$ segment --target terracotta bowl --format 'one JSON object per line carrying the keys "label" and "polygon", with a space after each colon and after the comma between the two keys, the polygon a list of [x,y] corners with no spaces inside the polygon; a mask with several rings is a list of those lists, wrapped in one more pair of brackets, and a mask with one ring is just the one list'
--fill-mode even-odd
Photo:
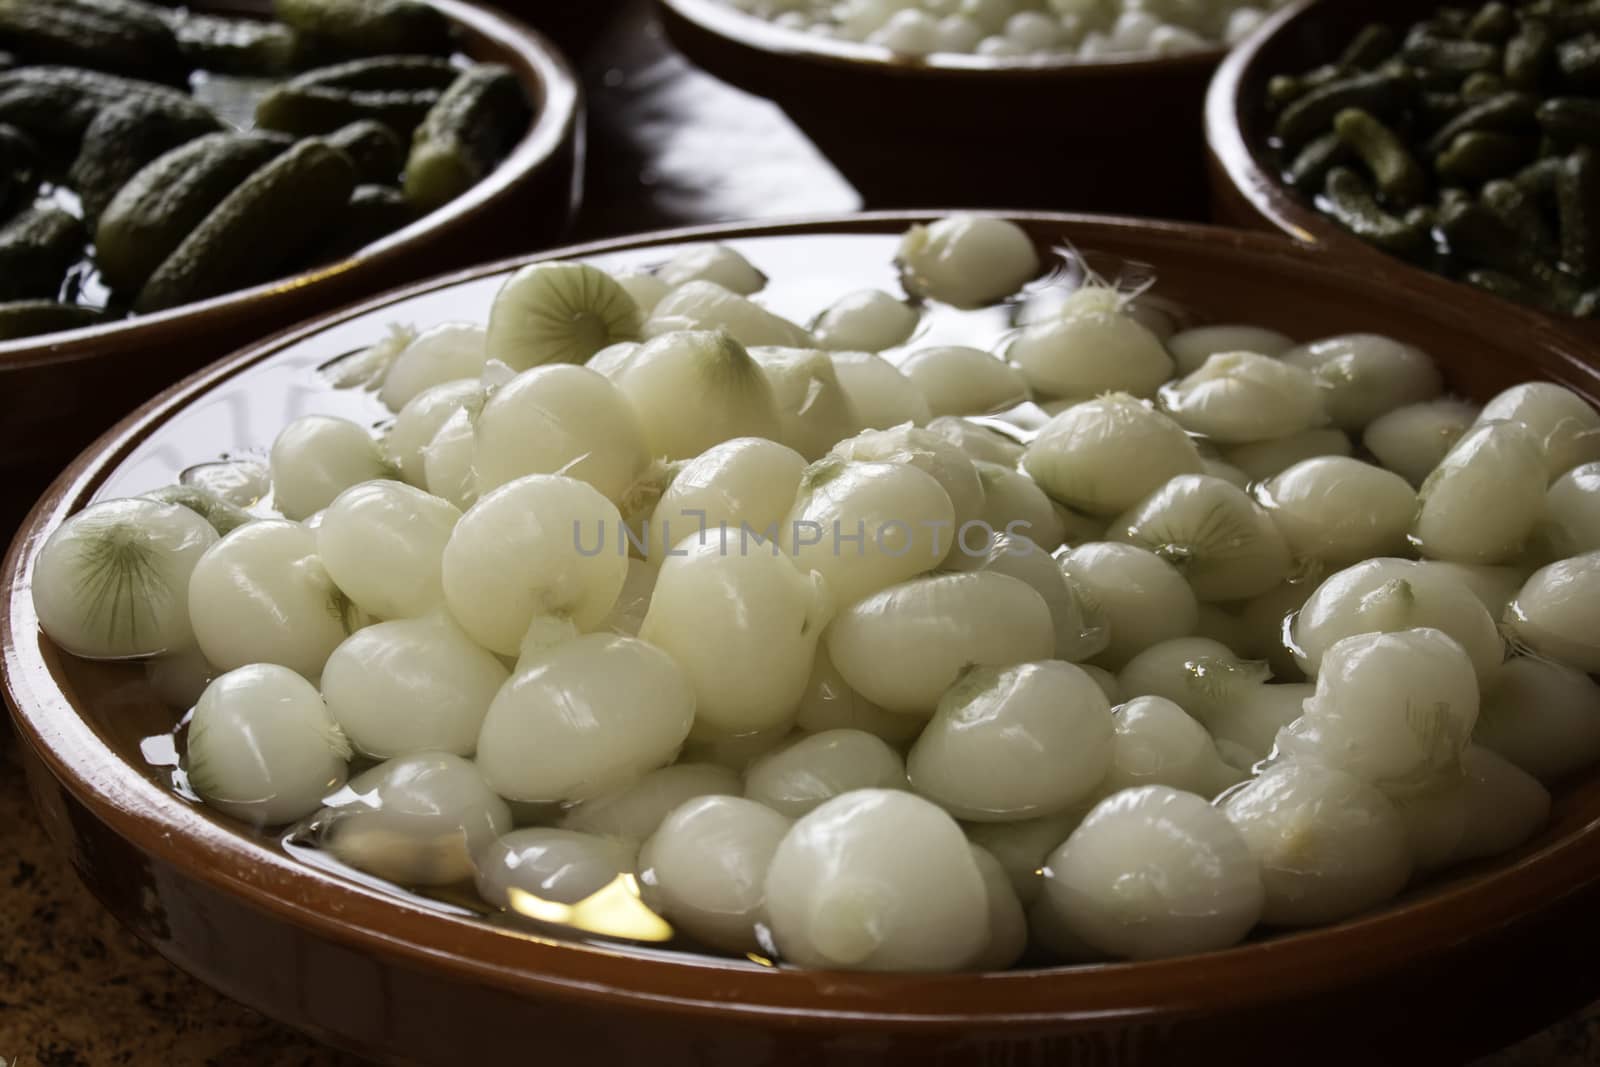
{"label": "terracotta bowl", "polygon": [[[1362,242],[1316,210],[1301,195],[1280,180],[1278,167],[1267,144],[1273,122],[1266,105],[1268,81],[1277,74],[1300,73],[1337,58],[1354,35],[1369,22],[1384,22],[1403,28],[1430,14],[1438,5],[1434,0],[1301,0],[1278,12],[1233,51],[1219,67],[1206,95],[1205,122],[1212,218],[1217,222],[1257,229],[1270,229],[1355,257],[1379,260],[1408,271],[1421,271]],[[1569,328],[1600,341],[1600,323],[1573,321]],[[1499,303],[1475,288],[1454,282],[1449,283]]]}
{"label": "terracotta bowl", "polygon": [[671,41],[695,63],[733,85],[772,100],[788,114],[872,207],[1022,206],[1056,210],[1124,212],[1179,218],[1203,219],[1201,109],[1205,85],[1224,53],[1223,48],[1163,59],[1031,60],[998,65],[975,56],[937,55],[914,61],[872,45],[830,40],[786,30],[713,0],[657,0],[657,9]]}
{"label": "terracotta bowl", "polygon": [[[250,833],[171,792],[158,765],[170,759],[175,714],[157,703],[137,666],[87,663],[62,654],[38,632],[29,586],[39,546],[64,519],[94,498],[146,491],[195,461],[262,448],[288,419],[309,411],[370,412],[373,401],[320,386],[315,368],[380,336],[391,322],[483,317],[501,279],[521,260],[443,278],[326,317],[219,362],[161,394],[100,438],[50,488],[11,547],[0,581],[0,631],[5,687],[38,809],[51,835],[105,906],[176,964],[242,1002],[336,1044],[387,1062],[649,1063],[658,1067],[920,1065],[1227,1064],[1456,1062],[1550,1023],[1599,992],[1600,770],[1560,787],[1549,826],[1522,850],[1414,892],[1384,911],[1334,927],[1266,939],[1214,954],[1156,962],[981,974],[914,976],[810,972],[677,952],[585,943],[494,926],[291,859],[273,837]],[[1216,321],[1254,321],[1306,338],[1347,330],[1375,330],[1424,346],[1440,360],[1454,389],[1480,398],[1525,378],[1553,378],[1600,402],[1600,355],[1548,321],[1412,274],[1360,267],[1278,237],[1187,225],[1038,214],[1018,217],[1042,247],[1064,245],[1155,266],[1158,292]],[[919,216],[881,213],[825,222],[684,231],[563,250],[611,266],[655,263],[686,239],[727,239],[774,276],[773,307],[793,315],[857,284],[891,285],[895,235]]]}
{"label": "terracotta bowl", "polygon": [[[486,8],[459,0],[430,0],[460,29],[460,49],[475,58],[506,63],[520,74],[532,98],[543,102],[537,121],[497,171],[456,200],[348,258],[300,274],[151,315],[0,344],[0,475],[8,484],[0,508],[0,531],[10,531],[34,496],[73,454],[136,404],[183,375],[264,334],[348,302],[439,271],[551,243],[561,235],[576,206],[581,150],[580,95],[573,71],[544,37]],[[207,5],[208,10],[258,14],[270,9],[265,0],[225,0]]]}

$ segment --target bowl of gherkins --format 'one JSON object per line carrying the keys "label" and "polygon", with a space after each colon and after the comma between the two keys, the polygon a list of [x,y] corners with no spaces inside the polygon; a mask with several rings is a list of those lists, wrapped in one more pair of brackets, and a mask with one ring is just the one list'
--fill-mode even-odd
{"label": "bowl of gherkins", "polygon": [[439,269],[545,243],[562,233],[574,207],[579,105],[577,84],[561,55],[540,35],[491,10],[455,0],[226,0],[182,9],[136,0],[0,0],[0,451],[0,466],[20,491],[0,509],[2,526],[59,464],[137,402],[244,340]]}
{"label": "bowl of gherkins", "polygon": [[1575,0],[1441,4],[1427,0],[1304,0],[1276,15],[1223,63],[1207,95],[1207,122],[1214,216],[1223,221],[1279,229],[1295,237],[1357,255],[1382,255],[1587,327],[1600,313],[1600,6]]}

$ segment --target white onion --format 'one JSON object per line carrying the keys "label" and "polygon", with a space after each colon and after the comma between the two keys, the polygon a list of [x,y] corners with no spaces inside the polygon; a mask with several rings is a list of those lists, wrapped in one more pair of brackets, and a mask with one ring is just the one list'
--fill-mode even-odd
{"label": "white onion", "polygon": [[577,637],[525,658],[489,705],[477,743],[478,763],[486,781],[499,795],[522,802],[581,801],[620,787],[673,760],[695,720],[695,697],[689,678],[665,652],[638,639],[612,635],[593,634]]}
{"label": "white onion", "polygon": [[1468,588],[1479,599],[1493,620],[1503,620],[1505,610],[1535,568],[1531,565],[1516,564],[1502,566],[1445,562],[1428,560],[1421,563],[1425,569],[1449,576]]}
{"label": "white onion", "polygon": [[1127,662],[1118,677],[1120,690],[1129,697],[1151,695],[1170,700],[1205,725],[1214,736],[1244,747],[1256,758],[1266,755],[1278,730],[1300,714],[1300,703],[1312,693],[1309,686],[1267,684],[1270,673],[1264,663],[1240,659],[1227,647],[1209,639],[1194,637],[1172,639],[1150,645]]}
{"label": "white onion", "polygon": [[341,357],[318,369],[320,374],[330,386],[340,389],[373,388],[380,386],[398,356],[416,337],[416,329],[408,324],[390,322],[384,336],[375,343]]}
{"label": "white onion", "polygon": [[820,573],[835,606],[845,606],[883,588],[937,567],[951,551],[957,533],[951,499],[937,479],[911,464],[852,463],[831,455],[806,468],[797,498],[781,527],[781,548],[800,568]]}
{"label": "white onion", "polygon": [[322,694],[335,721],[358,750],[377,759],[435,750],[467,756],[475,751],[483,717],[510,673],[494,655],[474,644],[448,615],[442,612],[427,617],[384,622],[362,629],[343,642],[330,656],[321,676]]}
{"label": "white onion", "polygon": [[927,428],[960,447],[976,462],[985,462],[1014,469],[1020,461],[1024,451],[1023,444],[987,426],[969,419],[946,416],[942,416],[927,422]]}
{"label": "white onion", "polygon": [[804,572],[771,545],[733,533],[713,532],[704,539],[681,544],[663,563],[640,636],[668,652],[684,670],[695,693],[697,733],[740,734],[761,731],[792,721],[804,692],[821,633],[831,612],[826,586],[814,573]]}
{"label": "white onion", "polygon": [[1600,759],[1600,688],[1585,672],[1534,657],[1517,657],[1508,661],[1483,691],[1481,711],[1474,732],[1475,742],[1492,750],[1542,781],[1556,781]]}
{"label": "white onion", "polygon": [[1219,443],[1237,444],[1271,440],[1299,433],[1326,422],[1322,389],[1308,370],[1252,352],[1227,352],[1211,356],[1198,370],[1161,388],[1160,406],[1188,431],[1202,434]]}
{"label": "white onion", "polygon": [[979,845],[973,844],[970,850],[984,883],[989,909],[989,935],[987,948],[968,964],[972,969],[980,971],[1004,971],[1016,963],[1026,949],[1028,937],[1027,919],[1006,871],[995,857]]}
{"label": "white onion", "polygon": [[1313,697],[1306,702],[1304,715],[1280,732],[1277,745],[1282,757],[1316,760],[1347,771],[1397,797],[1425,793],[1446,773],[1458,771],[1461,752],[1469,741],[1478,715],[1479,694],[1470,659],[1462,646],[1441,630],[1422,628],[1392,633],[1364,633],[1337,641],[1323,658]]}
{"label": "white onion", "polygon": [[1292,339],[1276,331],[1257,326],[1228,324],[1196,327],[1178,332],[1166,340],[1166,347],[1175,361],[1177,373],[1181,375],[1191,374],[1200,368],[1211,356],[1223,353],[1249,352],[1275,358],[1294,346]]}
{"label": "white onion", "polygon": [[882,357],[866,352],[833,352],[829,354],[839,381],[860,426],[864,428],[885,429],[908,422],[921,426],[929,422],[932,417],[928,402],[917,385]]}
{"label": "white onion", "polygon": [[1040,262],[1030,237],[1018,225],[1002,219],[968,215],[952,215],[925,225],[912,225],[902,237],[896,259],[907,293],[960,307],[969,308],[991,303],[1014,292],[1039,272]]}
{"label": "white onion", "polygon": [[1600,414],[1583,398],[1566,387],[1550,382],[1528,382],[1503,391],[1485,405],[1479,417],[1480,424],[1501,419],[1518,423],[1530,432],[1540,445],[1549,478],[1553,479],[1580,463],[1600,459]]}
{"label": "white onion", "polygon": [[776,541],[780,524],[794,501],[806,463],[796,451],[771,440],[743,437],[715,445],[680,468],[660,498],[651,516],[646,551],[651,558],[658,558],[690,536],[711,535],[724,527],[736,534],[743,529]]}
{"label": "white onion", "polygon": [[211,493],[235,507],[249,508],[261,501],[271,489],[270,469],[267,465],[250,459],[234,459],[196,465],[183,471],[179,482],[184,486]]}
{"label": "white onion", "polygon": [[479,498],[473,461],[476,450],[474,416],[466,410],[457,410],[441,427],[422,452],[423,486],[432,494],[446,500],[463,510],[471,506]]}
{"label": "white onion", "polygon": [[352,779],[345,789],[329,799],[330,806],[319,815],[322,845],[338,859],[352,867],[403,886],[443,886],[473,878],[476,868],[473,858],[510,830],[513,823],[506,803],[489,789],[474,763],[450,754],[426,753],[389,760]]}
{"label": "white onion", "polygon": [[547,628],[586,631],[598,625],[609,613],[626,578],[627,558],[618,509],[588,484],[558,475],[530,475],[489,492],[462,516],[445,547],[442,566],[443,591],[451,612],[474,641],[504,656],[517,656],[527,637],[543,634]]}
{"label": "white onion", "polygon": [[1198,621],[1197,601],[1189,585],[1175,568],[1149,551],[1136,546],[1112,542],[1091,542],[1074,548],[1063,559],[1063,566],[1091,603],[1099,606],[1106,620],[1111,640],[1099,657],[1101,665],[1118,669],[1140,650],[1162,641],[1192,633]]}
{"label": "white onion", "polygon": [[53,642],[75,655],[92,659],[121,659],[178,651],[192,644],[194,636],[189,605],[190,578],[204,556],[218,540],[217,532],[200,514],[179,505],[136,498],[95,503],[64,521],[45,541],[34,563],[31,598],[41,627]]}
{"label": "white onion", "polygon": [[210,805],[231,816],[259,826],[272,826],[294,821],[318,809],[324,797],[344,783],[351,750],[314,687],[290,669],[268,664],[254,664],[225,673],[210,683],[200,697],[188,727],[186,767],[190,784]]}
{"label": "white onion", "polygon": [[1543,508],[1546,482],[1544,459],[1536,438],[1520,425],[1512,422],[1481,422],[1458,441],[1421,486],[1418,496],[1420,504],[1412,531],[1421,552],[1425,557],[1468,563],[1502,563],[1518,555],[1535,528]]}
{"label": "white onion", "polygon": [[1114,731],[1109,767],[1099,788],[1107,795],[1143,785],[1161,785],[1211,798],[1243,777],[1237,770],[1223,761],[1207,728],[1166,697],[1141,695],[1113,709],[1112,720]]}
{"label": "white onion", "polygon": [[591,265],[559,261],[529,264],[510,276],[493,299],[485,343],[487,356],[517,371],[552,362],[581,363],[611,344],[639,339],[642,315],[630,295],[610,275]]}
{"label": "white onion", "polygon": [[316,552],[316,535],[298,524],[277,519],[248,523],[211,547],[193,568],[188,587],[188,607],[197,643],[209,662],[224,671],[258,663],[280,664],[308,679],[317,679],[330,653],[364,620],[334,583]]}
{"label": "white onion", "polygon": [[654,449],[646,449],[647,434],[622,391],[608,379],[589,368],[565,364],[540,366],[520,374],[499,389],[486,401],[475,423],[476,444],[472,461],[480,494],[529,474],[560,474],[589,483],[614,502],[619,502],[650,461]]}
{"label": "white onion", "polygon": [[746,953],[760,951],[756,930],[763,917],[766,875],[779,845],[791,828],[791,820],[753,801],[731,796],[708,796],[692,800],[670,813],[640,851],[639,866],[643,900],[693,939],[727,952]]}
{"label": "white onion", "polygon": [[477,379],[487,359],[486,330],[478,324],[465,322],[444,322],[420,333],[398,353],[384,377],[378,398],[392,411],[400,411],[429,388],[462,379]]}
{"label": "white onion", "polygon": [[[857,463],[883,463],[912,466],[932,476],[945,491],[952,504],[954,533],[958,535],[969,523],[980,522],[984,504],[984,491],[973,463],[962,450],[932,431],[908,425],[903,425],[885,430],[866,430],[835,445],[832,454]],[[958,537],[957,551],[962,548]]]}
{"label": "white onion", "polygon": [[631,870],[634,855],[626,845],[607,838],[566,830],[540,827],[512,831],[487,845],[475,859],[475,884],[480,896],[494,907],[516,911],[513,889],[542,901],[574,905],[609,886],[619,875]]}
{"label": "white onion", "polygon": [[1396,632],[1425,626],[1441,630],[1455,640],[1471,657],[1476,677],[1487,682],[1499,668],[1505,654],[1495,622],[1472,591],[1451,574],[1412,561],[1382,558],[1369,560],[1335,573],[1321,584],[1303,606],[1292,627],[1297,659],[1308,676],[1319,672],[1324,655],[1338,640],[1361,633]]}
{"label": "white onion", "polygon": [[1101,802],[1046,862],[1045,899],[1073,934],[1096,949],[1118,958],[1151,959],[1224,948],[1239,942],[1261,917],[1263,893],[1260,869],[1241,836],[1223,814],[1200,797],[1159,785],[1123,791]]}
{"label": "white onion", "polygon": [[846,682],[868,699],[890,711],[930,717],[945,692],[969,664],[1001,666],[1050,658],[1056,640],[1048,606],[1028,584],[1001,574],[980,572],[929,576],[892,586],[851,605],[834,620],[826,635],[828,654]]}
{"label": "white onion", "polygon": [[743,346],[759,346],[814,347],[814,340],[808,331],[713,281],[696,280],[677,287],[657,304],[643,326],[642,335],[649,340],[673,332],[700,331],[723,332]]}
{"label": "white onion", "polygon": [[1072,664],[1048,660],[1003,668],[975,667],[960,677],[939,701],[934,715],[908,755],[907,770],[913,789],[963,820],[1010,821],[1059,814],[1088,797],[1108,771],[1112,752],[1113,725],[1108,701],[1093,679]]}
{"label": "white onion", "polygon": [[655,270],[655,275],[667,288],[675,288],[694,281],[711,281],[739,295],[748,296],[765,288],[767,278],[742,255],[726,245],[714,243],[685,248]]}
{"label": "white onion", "polygon": [[1600,462],[1580,464],[1559,476],[1547,490],[1541,538],[1550,551],[1559,556],[1570,556],[1600,549]]}
{"label": "white onion", "polygon": [[1040,430],[1024,454],[1022,466],[1052,498],[1068,506],[1098,516],[1113,516],[1131,507],[1176,475],[1201,471],[1201,458],[1191,438],[1175,422],[1127,395],[1111,394],[1075,406],[1055,416]]}
{"label": "white onion", "polygon": [[1383,466],[1399,474],[1414,486],[1419,486],[1479,416],[1479,409],[1476,405],[1452,398],[1441,398],[1394,409],[1373,420],[1363,431],[1362,443]]}
{"label": "white onion", "polygon": [[1304,760],[1289,760],[1266,768],[1259,777],[1227,795],[1221,806],[1261,865],[1264,900],[1262,920],[1276,926],[1307,926],[1331,923],[1367,910],[1395,896],[1409,880],[1412,864],[1405,824],[1395,806],[1377,788],[1341,770]]}
{"label": "white onion", "polygon": [[984,880],[957,823],[935,805],[904,791],[860,790],[830,800],[798,821],[779,845],[767,873],[765,888],[767,914],[775,944],[785,960],[805,967],[875,971],[948,971],[969,965],[989,943],[989,905]]}
{"label": "white onion", "polygon": [[1348,431],[1359,430],[1387,411],[1436,397],[1442,390],[1442,378],[1430,357],[1420,349],[1379,335],[1358,333],[1335,336],[1301,345],[1282,354],[1283,362],[1308,369],[1327,390],[1327,410],[1335,426]]}
{"label": "white onion", "polygon": [[710,796],[741,796],[743,791],[739,775],[728,768],[705,763],[679,762],[650,772],[624,788],[581,802],[569,808],[560,823],[563,828],[620,839],[636,847],[652,834],[671,811],[696,798]]}
{"label": "white onion", "polygon": [[387,458],[407,483],[426,488],[424,450],[456,413],[465,409],[469,418],[475,418],[483,403],[483,387],[476,378],[455,380],[430,387],[418,394],[403,407],[383,440],[382,447]]}
{"label": "white onion", "polygon": [[1351,441],[1344,431],[1334,428],[1322,428],[1303,431],[1287,437],[1230,447],[1223,450],[1222,458],[1252,481],[1265,480],[1305,460],[1326,456],[1349,456],[1352,451]]}
{"label": "white onion", "polygon": [[[739,734],[691,735],[680,756],[681,760],[712,765],[742,774],[750,763],[785,743],[793,735],[793,725],[788,721],[764,730]],[[742,789],[734,792],[742,794]]]}
{"label": "white onion", "polygon": [[983,492],[983,509],[979,517],[992,531],[1021,534],[1047,552],[1060,546],[1066,538],[1066,527],[1056,506],[1031,478],[1013,468],[979,460],[974,463]]}
{"label": "white onion", "polygon": [[618,342],[600,350],[582,364],[586,367],[609,378],[626,365],[641,346],[639,342]]}
{"label": "white onion", "polygon": [[1241,489],[1248,489],[1251,485],[1251,479],[1240,469],[1220,459],[1202,455],[1203,473],[1219,478]]}
{"label": "white onion", "polygon": [[1093,804],[1084,804],[1058,815],[1018,821],[967,824],[964,828],[970,841],[985,850],[999,863],[1019,901],[1025,906],[1032,905],[1043,892],[1043,866],[1048,855],[1069,836]]}
{"label": "white onion", "polygon": [[1290,575],[1290,549],[1272,519],[1240,488],[1213,476],[1194,474],[1173,477],[1130,510],[1112,521],[1105,536],[1144,548],[1176,567],[1191,585],[1197,598],[1207,601],[1229,601],[1245,599],[1268,591]]}
{"label": "white onion", "polygon": [[900,363],[900,369],[923,393],[933,416],[980,414],[1008,409],[1028,399],[1028,386],[1016,369],[1002,359],[980,349],[960,346],[940,346],[917,350]]}
{"label": "white onion", "polygon": [[919,322],[919,312],[880,290],[864,289],[849,293],[835,301],[821,314],[813,325],[812,333],[821,349],[878,352],[900,345],[911,337]]}
{"label": "white onion", "polygon": [[861,423],[829,354],[816,349],[767,348],[753,349],[750,354],[761,367],[771,387],[781,426],[780,439],[808,460],[820,458],[838,441],[858,431]]}
{"label": "white onion", "polygon": [[1262,485],[1256,496],[1281,532],[1294,558],[1342,566],[1375,556],[1394,556],[1406,550],[1408,533],[1419,502],[1409,483],[1395,473],[1347,457],[1327,456],[1302,461],[1275,475]]}
{"label": "white onion", "polygon": [[383,619],[416,618],[443,604],[441,565],[443,550],[462,514],[449,502],[395,481],[371,481],[344,491],[328,506],[316,531],[316,550],[336,585],[366,612]]}
{"label": "white onion", "polygon": [[275,506],[289,519],[302,519],[328,506],[339,493],[352,486],[370,480],[393,477],[395,473],[374,438],[360,426],[346,419],[321,415],[307,415],[293,421],[280,432],[271,447],[270,464]]}
{"label": "white onion", "polygon": [[1026,326],[1007,348],[1007,359],[1016,364],[1029,387],[1042,395],[1061,397],[1093,396],[1110,391],[1150,398],[1173,373],[1174,365],[1158,337],[1122,310],[1123,298],[1116,290],[1100,286],[1087,286],[1072,293],[1051,318]]}
{"label": "white onion", "polygon": [[1548,822],[1551,802],[1550,794],[1536,778],[1488,748],[1470,744],[1461,757],[1464,777],[1464,832],[1456,851],[1449,859],[1454,862],[1499,855],[1523,844]]}
{"label": "white onion", "polygon": [[628,295],[642,316],[648,316],[659,302],[669,293],[671,287],[654,273],[645,269],[636,268],[610,272],[613,278]]}
{"label": "white onion", "polygon": [[1086,660],[1100,653],[1109,642],[1109,629],[1103,614],[1076,583],[1068,577],[1054,558],[1029,539],[1020,535],[1000,534],[993,538],[988,551],[979,557],[961,556],[961,563],[972,565],[953,569],[999,573],[1024,581],[1038,593],[1049,608],[1055,633],[1055,658],[1071,662]]}
{"label": "white onion", "polygon": [[1600,552],[1590,552],[1546,566],[1530,576],[1506,611],[1505,622],[1508,636],[1534,653],[1589,673],[1600,672]]}
{"label": "white onion", "polygon": [[798,710],[796,727],[813,734],[843,729],[863,731],[892,744],[901,744],[914,738],[921,730],[923,721],[915,717],[888,712],[863,697],[846,683],[828,656],[825,642],[819,642],[816,659]]}
{"label": "white onion", "polygon": [[664,334],[642,346],[611,378],[636,412],[650,457],[686,460],[723,441],[742,436],[778,438],[782,427],[773,391],[761,367],[738,342],[724,332],[686,331]]}
{"label": "white onion", "polygon": [[860,730],[838,729],[804,736],[753,761],[745,772],[745,796],[784,816],[797,819],[836,796],[862,788],[902,789],[906,787],[906,767],[898,752],[876,736]]}

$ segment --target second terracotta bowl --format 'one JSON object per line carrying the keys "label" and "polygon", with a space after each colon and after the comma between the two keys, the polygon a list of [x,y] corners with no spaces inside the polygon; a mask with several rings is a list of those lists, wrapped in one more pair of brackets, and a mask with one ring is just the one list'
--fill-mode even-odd
{"label": "second terracotta bowl", "polygon": [[[1267,84],[1276,75],[1301,73],[1336,59],[1360,29],[1376,21],[1402,29],[1429,15],[1438,5],[1436,0],[1300,0],[1275,14],[1229,55],[1216,72],[1205,97],[1205,128],[1212,219],[1218,222],[1256,229],[1271,229],[1349,256],[1381,261],[1400,270],[1417,270],[1360,240],[1321,213],[1280,178],[1280,168],[1268,143],[1273,120],[1267,106]],[[1572,330],[1600,342],[1600,321],[1569,321]],[[1500,300],[1463,283],[1452,283],[1495,304]]]}
{"label": "second terracotta bowl", "polygon": [[[1333,927],[1268,938],[1206,955],[1153,962],[982,974],[915,975],[822,973],[672,951],[635,949],[498,926],[294,859],[272,835],[253,834],[172,792],[166,780],[176,714],[157,701],[138,665],[90,663],[63,654],[39,632],[29,590],[43,539],[92,499],[143,492],[222,452],[260,452],[288,419],[316,411],[375,418],[371,395],[329,389],[317,368],[381,336],[392,323],[482,318],[512,262],[441,279],[338,313],[224,360],[155,399],[102,437],[58,479],[13,544],[0,575],[0,632],[6,692],[41,818],[86,883],[118,917],[175,963],[236,999],[329,1041],[387,1062],[621,1064],[699,1067],[946,1065],[1458,1063],[1555,1020],[1599,993],[1600,769],[1560,786],[1549,825],[1521,850],[1422,887],[1383,910]],[[1549,378],[1600,401],[1600,356],[1548,321],[1426,278],[1365,269],[1278,237],[1194,226],[1039,214],[1018,217],[1037,243],[1153,267],[1157,293],[1212,321],[1251,321],[1305,338],[1356,330],[1383,332],[1431,351],[1455,391],[1480,398],[1527,378]],[[688,240],[725,239],[774,278],[764,297],[778,312],[799,317],[853,286],[893,288],[896,235],[919,216],[875,215],[815,223],[678,232],[561,251],[611,267],[653,265]],[[1008,320],[999,311],[984,322],[1003,330]]]}
{"label": "second terracotta bowl", "polygon": [[[561,236],[576,207],[581,157],[581,107],[578,83],[564,59],[542,36],[481,6],[461,0],[429,0],[457,26],[461,50],[475,59],[504,63],[517,72],[540,111],[526,135],[493,173],[449,204],[347,258],[296,275],[166,311],[96,326],[0,343],[0,477],[8,486],[0,498],[0,532],[10,532],[33,498],[66,461],[114,421],[161,388],[237,346],[331,308],[442,270],[551,243]],[[270,7],[261,0],[221,0],[204,6],[209,10],[262,13]]]}
{"label": "second terracotta bowl", "polygon": [[1223,54],[1222,48],[1169,58],[1041,59],[998,63],[976,56],[939,54],[914,60],[880,47],[825,39],[775,26],[716,0],[657,0],[657,8],[672,43],[709,73],[779,105],[873,207],[1023,206],[1058,210],[1123,212],[1175,218],[1203,218],[1201,108],[1205,85]]}

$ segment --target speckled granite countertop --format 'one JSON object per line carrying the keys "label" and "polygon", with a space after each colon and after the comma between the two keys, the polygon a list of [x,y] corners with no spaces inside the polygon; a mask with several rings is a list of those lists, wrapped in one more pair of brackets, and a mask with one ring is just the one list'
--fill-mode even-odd
{"label": "speckled granite countertop", "polygon": [[[0,1067],[355,1067],[362,1061],[328,1049],[227,999],[173,968],[118,925],[93,899],[50,845],[32,809],[8,723],[0,729]],[[850,213],[862,206],[854,192],[774,107],[728,88],[691,69],[664,45],[639,0],[594,48],[584,70],[591,110],[587,202],[575,239],[752,216]],[[1600,1005],[1473,1067],[1574,1067],[1600,1064],[1600,1010]],[[531,10],[546,0],[513,0],[506,5]],[[734,169],[723,162],[736,155],[743,162]]]}

